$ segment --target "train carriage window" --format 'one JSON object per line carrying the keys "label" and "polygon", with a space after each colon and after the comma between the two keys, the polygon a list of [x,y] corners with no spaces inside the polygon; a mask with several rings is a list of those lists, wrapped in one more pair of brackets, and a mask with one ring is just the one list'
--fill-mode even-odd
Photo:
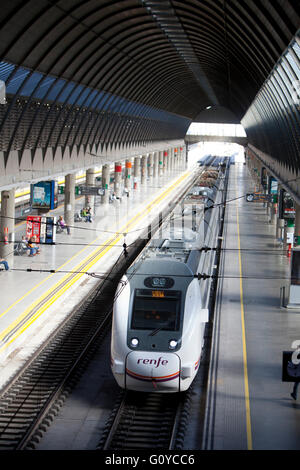
{"label": "train carriage window", "polygon": [[131,322],[131,329],[153,330],[158,328],[169,331],[178,331],[180,327],[180,301],[181,297],[179,291],[166,291],[164,296],[152,296],[151,292],[138,289],[135,294]]}

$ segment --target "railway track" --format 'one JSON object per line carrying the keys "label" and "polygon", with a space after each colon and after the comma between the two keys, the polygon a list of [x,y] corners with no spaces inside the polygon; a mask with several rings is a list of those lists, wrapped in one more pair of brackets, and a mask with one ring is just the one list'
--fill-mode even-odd
{"label": "railway track", "polygon": [[0,399],[0,450],[17,450],[34,447],[34,442],[29,443],[31,438],[42,433],[50,423],[86,367],[86,363],[108,333],[111,322],[111,315],[114,295],[119,278],[126,266],[130,264],[146,240],[139,240],[135,246],[128,250],[128,256],[125,263],[121,260],[114,267],[110,274],[110,278],[100,284],[88,301],[84,302],[77,310],[59,329],[49,340],[45,347],[41,347],[24,372],[20,373],[14,380],[3,392]]}
{"label": "railway track", "polygon": [[[24,371],[20,372],[6,388],[2,393],[0,399],[0,450],[11,450],[32,449],[49,426],[68,395],[81,376],[91,356],[99,347],[110,329],[113,300],[118,282],[123,273],[132,262],[147,241],[146,237],[140,239],[127,250],[127,256],[119,260],[106,280],[99,285],[90,296],[88,301],[84,300],[77,310],[68,318],[36,353]],[[184,414],[188,402],[179,397],[162,396],[159,400],[159,395],[147,398],[147,404],[151,410],[150,415],[143,403],[135,397],[136,407],[129,396],[126,396],[120,410],[117,414],[119,422],[123,424],[124,411],[130,403],[131,415],[127,410],[126,419],[133,421],[133,416],[138,414],[140,423],[137,432],[139,436],[126,443],[132,446],[136,445],[153,447],[153,439],[149,430],[147,438],[141,431],[141,426],[145,429],[145,423],[149,422],[149,428],[156,428],[155,439],[160,447],[175,448],[179,445],[181,428],[184,421]],[[166,410],[164,417],[164,431],[159,432],[161,437],[157,440],[157,428],[162,428],[162,410]],[[113,438],[107,445],[125,445]],[[138,442],[142,434],[144,439]],[[131,426],[132,432],[136,425]]]}
{"label": "railway track", "polygon": [[[107,423],[101,440],[98,445],[98,449],[107,451],[112,450],[120,451],[131,450],[163,449],[172,450],[182,449],[184,442],[186,429],[191,417],[190,412],[193,390],[196,380],[187,392],[170,394],[127,392],[122,393]],[[198,403],[198,407],[205,408],[205,391],[209,367],[209,355],[211,344],[211,324],[206,324],[205,344],[200,368],[199,379],[203,392],[201,396],[201,403]],[[223,230],[225,208],[223,206],[218,243],[220,250]],[[217,284],[214,282],[211,288],[210,297],[210,309],[214,311],[214,294]],[[223,197],[224,203],[228,182],[228,177],[226,177],[225,187]],[[203,422],[199,428],[199,434],[203,434],[204,418]],[[215,266],[215,275],[219,267]]]}
{"label": "railway track", "polygon": [[183,441],[188,414],[189,406],[189,392],[182,394],[151,394],[126,392],[120,395],[120,399],[108,423],[98,446],[98,450],[130,450],[167,449],[172,450],[181,448]]}

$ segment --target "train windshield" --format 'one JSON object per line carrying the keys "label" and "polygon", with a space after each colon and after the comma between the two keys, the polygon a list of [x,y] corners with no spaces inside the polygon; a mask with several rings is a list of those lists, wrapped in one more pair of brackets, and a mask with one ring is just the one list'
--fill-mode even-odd
{"label": "train windshield", "polygon": [[131,329],[156,330],[178,331],[180,327],[180,291],[169,291],[143,290],[138,289],[135,294],[131,322]]}

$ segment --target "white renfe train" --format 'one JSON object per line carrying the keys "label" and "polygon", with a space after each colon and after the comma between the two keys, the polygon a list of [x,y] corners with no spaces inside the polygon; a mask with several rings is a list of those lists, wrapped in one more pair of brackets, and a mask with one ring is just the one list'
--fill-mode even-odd
{"label": "white renfe train", "polygon": [[[192,200],[183,205],[184,225],[180,217],[173,219],[159,236],[148,244],[120,281],[114,301],[111,347],[111,364],[112,372],[119,386],[125,389],[146,392],[182,392],[188,389],[196,376],[200,363],[204,339],[205,324],[208,320],[208,309],[204,307],[199,280],[195,275],[198,271],[201,256],[206,256],[200,249],[204,245],[203,214],[204,207],[203,198],[199,197],[198,202],[193,193]],[[199,220],[195,225],[195,213]],[[212,257],[211,265],[215,264]]]}

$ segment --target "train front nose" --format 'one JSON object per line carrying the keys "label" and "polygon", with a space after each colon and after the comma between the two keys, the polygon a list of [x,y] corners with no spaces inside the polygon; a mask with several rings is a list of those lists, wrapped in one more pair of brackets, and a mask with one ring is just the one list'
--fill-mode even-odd
{"label": "train front nose", "polygon": [[152,392],[179,392],[180,388],[180,359],[176,354],[171,353],[140,351],[133,351],[128,354],[126,361],[126,388],[130,390]]}

